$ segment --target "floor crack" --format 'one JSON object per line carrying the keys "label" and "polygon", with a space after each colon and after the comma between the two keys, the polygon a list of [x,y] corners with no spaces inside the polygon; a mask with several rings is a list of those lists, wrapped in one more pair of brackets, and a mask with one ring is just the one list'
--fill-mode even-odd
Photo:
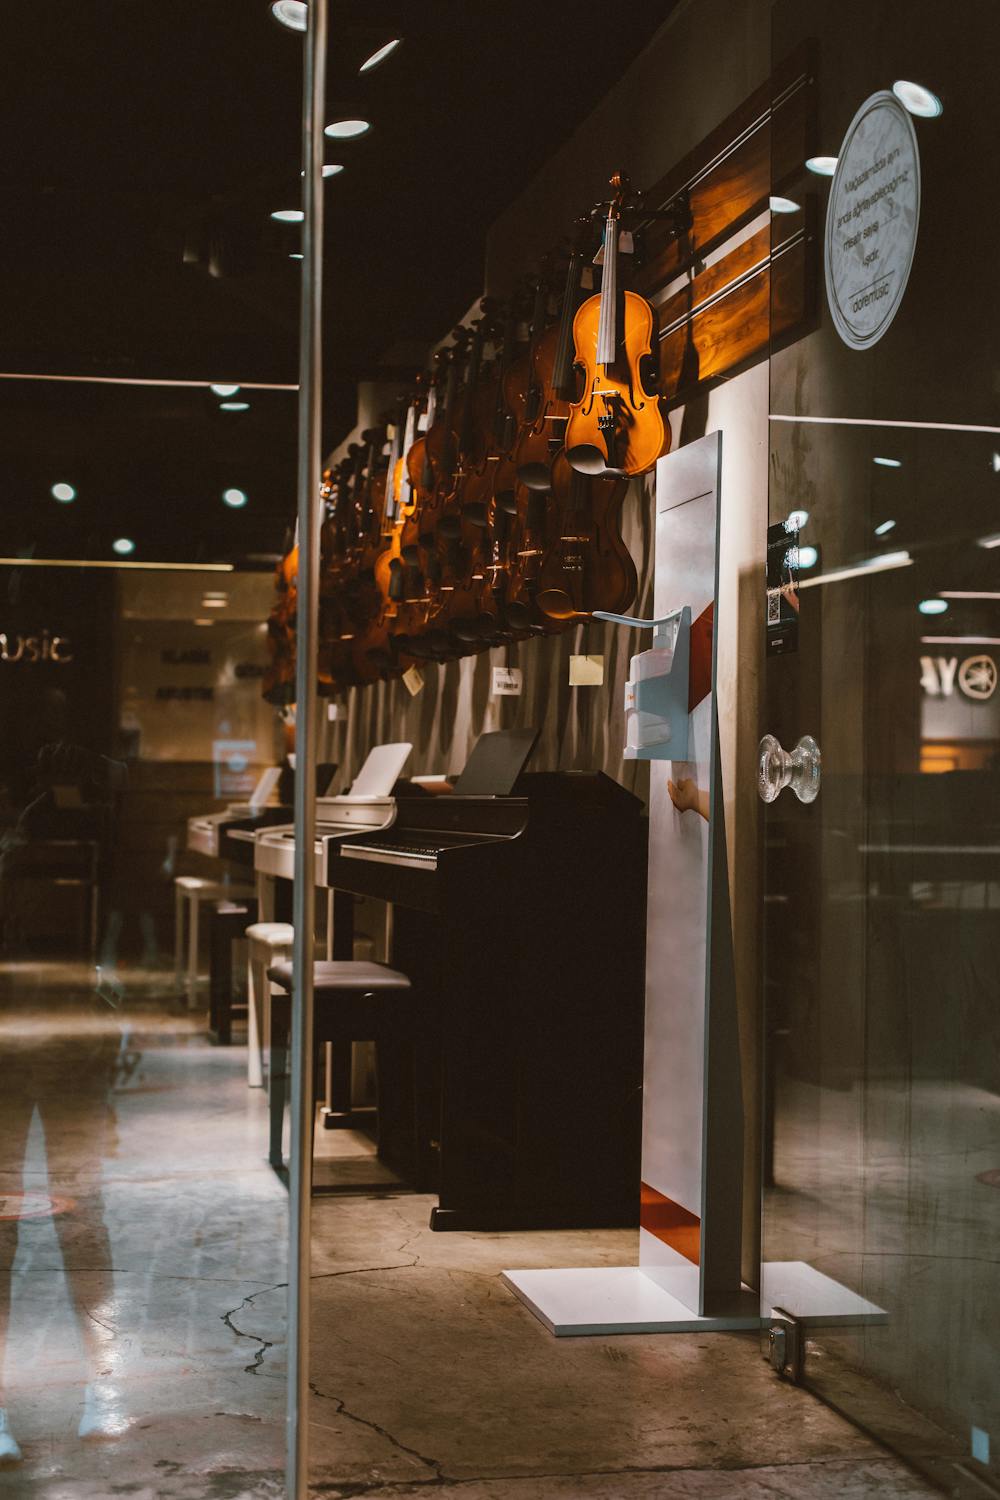
{"label": "floor crack", "polygon": [[239,1329],[232,1321],[233,1317],[247,1307],[252,1305],[256,1298],[265,1293],[284,1288],[288,1284],[283,1282],[262,1288],[246,1296],[238,1306],[221,1315],[220,1319],[237,1337],[249,1339],[258,1343],[260,1347],[255,1351],[252,1362],[243,1368],[245,1373],[257,1374],[262,1366],[267,1350],[274,1346],[274,1341],[265,1340],[262,1336]]}
{"label": "floor crack", "polygon": [[[310,1381],[309,1388],[314,1395],[321,1399],[334,1402],[336,1413],[359,1425],[364,1426],[383,1438],[399,1451],[415,1459],[426,1468],[432,1470],[433,1478],[425,1481],[407,1481],[413,1483],[446,1485],[455,1482],[445,1474],[440,1461],[421,1453],[416,1449],[405,1444],[377,1422],[363,1417],[348,1409],[345,1399],[322,1391],[314,1382]],[[365,1485],[355,1489],[350,1487],[340,1491],[344,1496],[364,1493],[364,1489],[374,1487]]]}
{"label": "floor crack", "polygon": [[386,1265],[382,1265],[355,1267],[322,1273],[313,1273],[310,1279],[314,1281],[326,1279],[335,1279],[340,1277],[410,1268],[417,1266],[419,1262],[419,1255],[412,1260]]}

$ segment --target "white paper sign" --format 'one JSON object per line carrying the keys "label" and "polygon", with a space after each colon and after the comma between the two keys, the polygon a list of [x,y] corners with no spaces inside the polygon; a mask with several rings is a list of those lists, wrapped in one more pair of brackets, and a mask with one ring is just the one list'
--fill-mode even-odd
{"label": "white paper sign", "polygon": [[602,686],[604,681],[604,657],[598,653],[588,655],[571,655],[569,659],[569,686]]}
{"label": "white paper sign", "polygon": [[493,667],[491,694],[497,696],[509,695],[516,696],[521,695],[523,674],[521,669],[504,667]]}
{"label": "white paper sign", "polygon": [[860,351],[872,347],[886,332],[901,303],[915,252],[920,210],[920,168],[917,142],[911,116],[890,91],[881,91],[868,98],[855,115],[842,144],[828,202],[824,255],[827,297],[836,329],[847,346]]}
{"label": "white paper sign", "polygon": [[415,696],[422,690],[424,683],[424,676],[420,669],[412,664],[402,675],[402,680],[411,696]]}

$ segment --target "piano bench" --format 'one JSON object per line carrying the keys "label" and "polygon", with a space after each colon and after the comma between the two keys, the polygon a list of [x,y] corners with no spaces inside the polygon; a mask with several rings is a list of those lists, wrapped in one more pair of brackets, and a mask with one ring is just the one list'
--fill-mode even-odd
{"label": "piano bench", "polygon": [[[379,1041],[381,1035],[391,1034],[394,1039],[413,1029],[411,1007],[393,1003],[411,997],[411,982],[407,976],[381,963],[359,960],[327,960],[314,963],[314,1044],[331,1043],[342,1048],[342,1056],[349,1062],[352,1041]],[[290,1045],[290,997],[293,981],[293,967],[290,958],[271,965],[267,971],[268,978],[282,995],[274,994],[271,1013],[270,1163],[278,1169],[282,1166],[282,1135],[288,1078],[288,1053]],[[346,1087],[342,1123],[350,1124],[349,1070],[341,1078]]]}
{"label": "piano bench", "polygon": [[251,898],[241,901],[222,900],[215,902],[211,913],[209,929],[210,955],[209,986],[209,1036],[217,1045],[232,1046],[233,986],[232,944],[245,938],[246,928],[257,920],[257,900]]}
{"label": "piano bench", "polygon": [[[224,899],[242,901],[255,897],[254,888],[185,875],[174,877],[175,904],[175,985],[186,992],[188,1006],[191,1010],[197,1007],[197,992],[199,981],[199,918],[201,905]],[[184,963],[185,948],[187,953],[186,968]]]}

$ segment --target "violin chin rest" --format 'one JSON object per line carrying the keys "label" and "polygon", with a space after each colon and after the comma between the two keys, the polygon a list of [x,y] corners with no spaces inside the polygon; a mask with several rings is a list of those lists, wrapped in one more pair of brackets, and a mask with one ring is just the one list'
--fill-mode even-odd
{"label": "violin chin rest", "polygon": [[536,598],[537,607],[546,615],[553,619],[564,620],[574,618],[578,612],[569,596],[563,590],[555,589],[546,589],[539,592]]}
{"label": "violin chin rest", "polygon": [[511,516],[517,516],[516,492],[512,490],[505,490],[497,492],[495,499],[497,508],[504,513]]}
{"label": "violin chin rest", "polygon": [[570,465],[579,472],[593,476],[604,476],[608,471],[607,455],[594,445],[588,444],[580,444],[566,450],[566,457]]}
{"label": "violin chin rest", "polygon": [[461,536],[461,521],[459,515],[443,517],[437,524],[437,536],[446,540],[452,540]]}
{"label": "violin chin rest", "polygon": [[532,491],[548,491],[551,486],[551,475],[549,466],[542,463],[528,463],[517,467],[517,481]]}
{"label": "violin chin rest", "polygon": [[469,523],[478,527],[485,527],[488,521],[486,505],[481,502],[470,502],[462,507],[462,516]]}
{"label": "violin chin rest", "polygon": [[516,630],[524,630],[529,628],[531,624],[531,607],[520,601],[511,601],[506,606],[506,618],[509,625]]}

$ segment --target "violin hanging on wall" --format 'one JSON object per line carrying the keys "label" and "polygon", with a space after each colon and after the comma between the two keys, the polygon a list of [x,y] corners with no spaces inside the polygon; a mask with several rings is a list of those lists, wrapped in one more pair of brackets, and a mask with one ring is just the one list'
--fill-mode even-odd
{"label": "violin hanging on wall", "polygon": [[569,464],[584,474],[632,477],[647,472],[670,447],[670,431],[661,407],[657,371],[658,321],[654,308],[638,294],[620,287],[620,238],[622,214],[636,208],[626,175],[618,172],[610,181],[615,194],[607,205],[601,256],[602,290],[580,305],[573,322],[575,361],[583,375],[583,396],[571,406],[564,439]]}

